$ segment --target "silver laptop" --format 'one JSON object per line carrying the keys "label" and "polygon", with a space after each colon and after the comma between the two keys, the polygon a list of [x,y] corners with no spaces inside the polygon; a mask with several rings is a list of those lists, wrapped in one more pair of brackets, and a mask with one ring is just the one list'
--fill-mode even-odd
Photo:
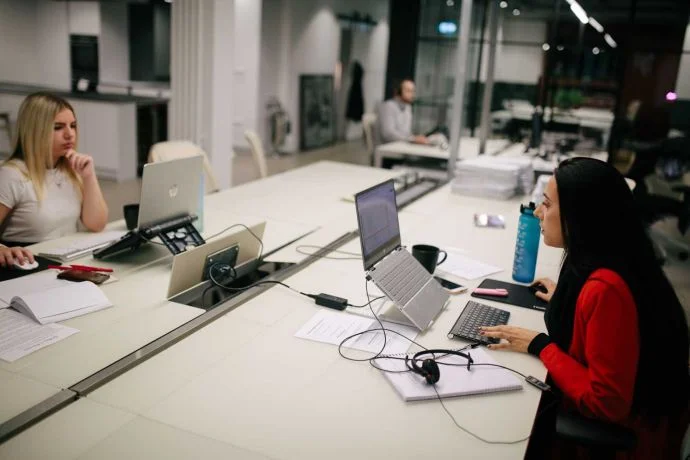
{"label": "silver laptop", "polygon": [[172,217],[188,214],[201,215],[199,207],[203,205],[203,200],[201,186],[201,175],[203,171],[203,156],[197,156],[145,164],[143,170],[141,195],[138,222],[138,228]]}
{"label": "silver laptop", "polygon": [[404,317],[402,322],[413,325],[422,331],[428,328],[448,300],[449,295],[432,276],[401,244],[394,180],[390,180],[356,194],[355,200],[364,266],[367,275],[394,304]]}

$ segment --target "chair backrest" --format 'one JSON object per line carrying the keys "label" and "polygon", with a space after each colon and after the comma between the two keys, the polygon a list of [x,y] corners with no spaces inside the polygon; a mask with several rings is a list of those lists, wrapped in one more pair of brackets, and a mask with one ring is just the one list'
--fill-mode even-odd
{"label": "chair backrest", "polygon": [[249,144],[254,159],[259,171],[260,177],[264,178],[268,176],[268,170],[264,151],[261,140],[257,134],[254,131],[248,130],[244,134],[245,138]]}
{"label": "chair backrest", "polygon": [[372,113],[365,113],[362,117],[362,126],[364,134],[367,150],[370,154],[373,154],[375,145],[374,132],[375,127],[377,120],[376,114]]}
{"label": "chair backrest", "polygon": [[216,179],[209,162],[206,153],[200,147],[189,141],[167,141],[154,144],[149,151],[148,162],[155,162],[166,161],[198,155],[203,156],[203,165],[205,173],[205,186],[206,194],[212,193],[219,190]]}

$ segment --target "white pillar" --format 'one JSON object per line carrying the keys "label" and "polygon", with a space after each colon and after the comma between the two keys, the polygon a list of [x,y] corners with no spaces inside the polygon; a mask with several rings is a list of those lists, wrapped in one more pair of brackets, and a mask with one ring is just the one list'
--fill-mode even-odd
{"label": "white pillar", "polygon": [[250,130],[259,133],[264,127],[258,123],[265,123],[265,102],[259,99],[259,88],[260,76],[259,71],[261,47],[262,0],[234,0],[235,8],[234,33],[235,37],[234,60],[234,106],[243,108],[234,112],[233,129],[233,138],[235,146],[247,148],[248,144],[244,137],[244,130]]}
{"label": "white pillar", "polygon": [[464,109],[464,93],[467,75],[467,70],[469,38],[469,34],[471,23],[472,6],[473,0],[463,0],[461,10],[459,21],[460,24],[458,38],[458,44],[456,54],[456,71],[454,84],[453,109],[451,120],[450,135],[450,157],[448,163],[448,175],[451,180],[454,175],[456,164],[458,158],[462,133]]}
{"label": "white pillar", "polygon": [[232,158],[233,80],[232,64],[233,60],[234,0],[175,0],[172,4],[171,53],[171,99],[169,107],[169,140],[188,140],[202,147],[208,154],[220,187],[230,187]]}

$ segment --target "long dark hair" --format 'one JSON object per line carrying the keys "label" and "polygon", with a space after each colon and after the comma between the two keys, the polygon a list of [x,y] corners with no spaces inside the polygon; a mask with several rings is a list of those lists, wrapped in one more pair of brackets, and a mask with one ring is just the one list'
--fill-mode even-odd
{"label": "long dark hair", "polygon": [[633,413],[657,416],[666,415],[686,407],[688,387],[688,327],[683,309],[674,291],[658,263],[650,240],[636,210],[632,194],[622,175],[608,163],[588,158],[574,158],[562,162],[555,171],[555,176],[565,247],[565,255],[557,287],[545,316],[546,325],[553,340],[565,351],[569,349],[572,338],[576,302],[581,289],[592,272],[600,268],[608,268],[620,275],[626,283],[635,301],[638,315],[640,351],[633,404]]}

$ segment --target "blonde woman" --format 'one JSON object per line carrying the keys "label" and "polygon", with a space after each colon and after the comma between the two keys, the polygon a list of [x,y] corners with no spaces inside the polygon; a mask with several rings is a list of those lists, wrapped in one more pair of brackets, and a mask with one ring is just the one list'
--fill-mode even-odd
{"label": "blonde woman", "polygon": [[88,230],[96,232],[101,231],[107,223],[108,210],[95,173],[93,159],[89,156],[77,152],[78,132],[74,109],[66,100],[48,93],[33,93],[24,100],[19,110],[17,122],[17,132],[11,157],[0,166],[0,262],[0,266],[7,266],[23,259],[33,262],[33,255],[24,246],[77,232],[80,223]]}

